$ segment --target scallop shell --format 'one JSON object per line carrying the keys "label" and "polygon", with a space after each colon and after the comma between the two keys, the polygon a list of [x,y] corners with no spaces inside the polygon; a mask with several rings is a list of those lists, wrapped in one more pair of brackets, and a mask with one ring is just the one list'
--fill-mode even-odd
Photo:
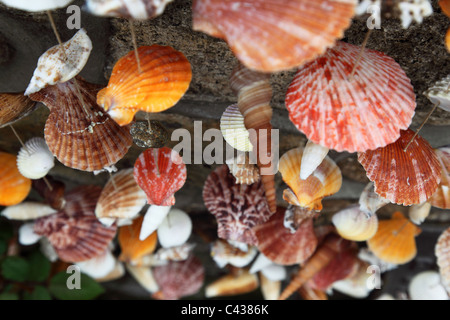
{"label": "scallop shell", "polygon": [[426,91],[425,90],[424,94],[433,104],[437,104],[439,108],[444,110],[450,112],[450,75],[448,75],[442,79],[438,81]]}
{"label": "scallop shell", "polygon": [[359,206],[353,206],[340,211],[333,215],[332,222],[340,236],[347,240],[358,241],[365,241],[369,239],[375,235],[377,231],[378,227],[378,219],[376,214],[374,214],[369,217],[362,211],[360,210]]}
{"label": "scallop shell", "polygon": [[417,252],[415,238],[422,230],[405,218],[401,212],[395,212],[390,220],[380,220],[377,233],[367,241],[368,248],[380,259],[388,263],[400,265],[410,262],[416,256]]}
{"label": "scallop shell", "polygon": [[45,88],[29,97],[34,100],[42,102],[51,110],[45,126],[45,139],[50,150],[58,159],[62,163],[71,168],[90,172],[114,165],[127,153],[132,144],[132,139],[127,128],[122,128],[113,121],[108,114],[103,113],[101,108],[95,102],[96,93],[100,86],[91,84],[78,77],[69,81]]}
{"label": "scallop shell", "polygon": [[103,254],[88,260],[76,263],[76,265],[80,268],[81,272],[95,279],[104,277],[108,275],[114,268],[116,264],[116,259],[110,250],[106,250]]}
{"label": "scallop shell", "polygon": [[21,10],[32,12],[36,12],[52,10],[65,7],[74,0],[35,0],[31,1],[27,0],[1,0],[4,4],[10,7]]}
{"label": "scallop shell", "polygon": [[260,179],[259,171],[257,166],[251,163],[250,159],[247,154],[238,154],[238,157],[226,161],[226,162],[231,173],[235,178],[237,184],[245,184],[249,185],[258,182]]}
{"label": "scallop shell", "polygon": [[86,0],[86,8],[88,12],[94,15],[101,16],[140,20],[144,20],[153,18],[162,14],[167,4],[174,0]]}
{"label": "scallop shell", "polygon": [[449,300],[449,297],[445,289],[441,283],[441,278],[439,273],[435,271],[423,271],[415,275],[411,280],[408,287],[408,292],[411,300]]}
{"label": "scallop shell", "polygon": [[226,142],[235,149],[240,151],[247,152],[253,150],[253,146],[250,142],[249,137],[249,133],[244,123],[244,118],[241,112],[240,112],[237,104],[234,104],[226,108],[220,119],[220,129],[223,136]]}
{"label": "scallop shell", "polygon": [[137,183],[144,191],[147,196],[147,203],[160,206],[172,206],[175,202],[174,193],[180,189],[185,183],[187,175],[186,167],[182,159],[176,151],[166,147],[156,149],[148,149],[141,153],[134,165],[134,176]]}
{"label": "scallop shell", "polygon": [[443,147],[435,150],[435,152],[441,165],[442,174],[441,175],[441,181],[436,191],[429,200],[429,202],[432,206],[437,207],[443,209],[450,209],[450,147]]}
{"label": "scallop shell", "polygon": [[316,144],[309,139],[304,149],[302,158],[301,162],[300,179],[305,180],[313,173],[326,157],[329,151],[329,149],[320,145]]}
{"label": "scallop shell", "polygon": [[327,156],[314,172],[305,180],[301,180],[299,177],[301,169],[301,160],[304,152],[302,148],[295,148],[287,152],[280,158],[279,169],[282,175],[283,181],[290,187],[291,191],[284,191],[283,198],[291,204],[307,208],[310,210],[322,210],[322,205],[321,201],[324,197],[332,195],[340,190],[342,183],[342,175],[338,166]]}
{"label": "scallop shell", "polygon": [[287,91],[285,101],[291,122],[310,140],[325,147],[341,152],[346,151],[350,152],[371,150],[382,147],[394,142],[399,138],[401,129],[407,129],[411,123],[416,105],[414,91],[409,79],[399,65],[391,58],[380,52],[368,49],[363,52],[361,59],[352,80],[349,79],[355,62],[362,48],[340,41],[336,46],[329,50],[322,56],[298,70]]}
{"label": "scallop shell", "polygon": [[376,211],[382,207],[390,202],[390,201],[379,196],[374,190],[374,183],[370,181],[366,186],[360,196],[359,199],[360,210],[364,212],[368,217],[374,215]]}
{"label": "scallop shell", "polygon": [[35,110],[37,103],[33,101],[26,96],[22,93],[0,93],[0,129],[15,122],[25,117]]}
{"label": "scallop shell", "polygon": [[29,95],[35,93],[48,86],[54,85],[58,83],[63,83],[75,77],[83,69],[89,58],[92,48],[92,43],[84,28],[80,29],[70,40],[60,45],[56,45],[48,50],[39,58],[37,67],[34,72],[33,76],[25,92],[25,95]]}
{"label": "scallop shell", "polygon": [[255,257],[257,255],[257,251],[255,247],[251,246],[247,251],[243,251],[230,244],[229,242],[222,239],[216,239],[211,246],[210,254],[213,259],[220,268],[224,267],[228,264],[239,268],[247,266]]}
{"label": "scallop shell", "polygon": [[12,220],[31,220],[50,215],[55,213],[58,211],[47,205],[38,202],[26,201],[23,202],[6,208],[0,213],[5,217]]}
{"label": "scallop shell", "polygon": [[[47,182],[43,180],[44,179],[33,180],[32,183],[33,189],[35,189],[40,196],[45,199],[46,203],[48,203],[53,209],[60,210],[65,206],[66,201],[64,197],[65,189],[65,184],[60,181],[56,180],[50,176],[48,176],[45,178]],[[47,183],[51,185],[51,190],[47,184]]]}
{"label": "scallop shell", "polygon": [[172,208],[169,212],[163,221],[157,229],[157,233],[159,242],[163,248],[175,247],[183,245],[189,238],[192,232],[192,221],[189,215],[185,212],[179,209]]}
{"label": "scallop shell", "polygon": [[431,208],[431,204],[428,202],[424,202],[424,203],[416,205],[412,205],[409,209],[408,214],[411,221],[416,224],[419,225],[424,222],[425,219],[429,216]]}
{"label": "scallop shell", "polygon": [[203,190],[203,199],[207,209],[211,213],[216,217],[218,228],[217,234],[220,238],[228,240],[243,242],[254,246],[257,242],[254,232],[252,228],[267,221],[271,214],[269,210],[262,186],[260,182],[249,185],[239,185],[235,183],[235,178],[230,174],[226,165],[222,165],[210,174],[205,182]]}
{"label": "scallop shell", "polygon": [[318,1],[298,0],[255,0],[250,3],[242,0],[231,0],[227,1],[213,0],[194,0],[193,5],[193,30],[204,32],[212,36],[224,39],[228,44],[238,59],[249,68],[265,72],[276,72],[297,67],[323,53],[325,49],[334,45],[335,41],[343,36],[345,31],[350,25],[357,2],[353,0],[322,0]]}
{"label": "scallop shell", "polygon": [[375,183],[375,192],[393,203],[405,205],[420,204],[429,199],[436,190],[441,180],[441,169],[437,158],[434,151],[426,140],[419,136],[416,137],[405,153],[404,149],[415,134],[409,129],[405,131],[401,131],[401,136],[397,141],[383,148],[358,154],[358,160],[362,165],[366,171],[368,178]]}
{"label": "scallop shell", "polygon": [[96,206],[95,213],[98,218],[127,219],[131,219],[137,216],[141,210],[146,204],[146,196],[144,192],[137,184],[134,178],[133,169],[129,168],[120,171],[111,177],[103,189]]}
{"label": "scallop shell", "polygon": [[205,297],[208,298],[230,296],[238,295],[248,293],[257,289],[259,285],[259,281],[257,275],[249,273],[247,269],[240,269],[237,275],[231,274],[226,275],[207,285],[205,289]]}
{"label": "scallop shell", "polygon": [[437,243],[435,247],[435,254],[437,258],[437,263],[441,277],[443,285],[444,285],[448,293],[450,294],[450,249],[449,251],[450,245],[450,228],[447,228],[439,237]]}
{"label": "scallop shell", "polygon": [[140,110],[147,112],[160,112],[170,108],[180,100],[189,87],[192,76],[190,63],[182,53],[168,46],[155,45],[137,48],[140,60],[141,72],[139,72],[134,50],[130,52],[115,64],[107,87],[99,92],[97,98],[98,104],[104,108],[119,125],[123,126],[128,124],[132,121],[135,114]]}
{"label": "scallop shell", "polygon": [[46,236],[54,248],[60,259],[69,263],[89,260],[104,253],[114,238],[117,230],[116,226],[106,227],[101,224],[96,217],[94,212],[96,204],[101,192],[101,188],[97,186],[82,186],[74,189],[67,193],[66,198],[67,202],[63,210],[51,215],[37,219],[34,226],[35,233]]}
{"label": "scallop shell", "polygon": [[50,151],[44,139],[39,137],[36,137],[31,139],[26,142],[24,147],[22,147],[18,154],[17,159],[17,166],[21,174],[26,177],[30,179],[39,179],[44,177],[53,168],[54,164],[54,156]]}
{"label": "scallop shell", "polygon": [[0,152],[0,163],[2,164],[0,167],[0,206],[10,206],[18,204],[22,202],[28,195],[31,189],[31,180],[21,175],[17,167],[17,158],[15,155],[3,152]]}

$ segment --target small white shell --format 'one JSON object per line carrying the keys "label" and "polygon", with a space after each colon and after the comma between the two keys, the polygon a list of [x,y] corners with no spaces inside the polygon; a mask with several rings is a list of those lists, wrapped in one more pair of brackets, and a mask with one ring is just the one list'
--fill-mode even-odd
{"label": "small white shell", "polygon": [[124,18],[131,18],[137,20],[143,20],[153,18],[163,13],[166,5],[174,0],[86,0],[86,9],[92,14],[102,16]]}
{"label": "small white shell", "polygon": [[252,246],[248,247],[248,251],[243,251],[233,246],[228,242],[222,239],[217,239],[213,244],[211,250],[211,255],[213,259],[220,268],[224,267],[228,264],[240,268],[248,265],[254,258],[258,252],[256,248]]}
{"label": "small white shell", "polygon": [[245,126],[244,122],[244,118],[239,109],[237,104],[227,107],[220,120],[220,129],[224,138],[227,143],[235,149],[245,152],[249,152],[253,150],[253,146],[249,139],[249,133]]}
{"label": "small white shell", "polygon": [[153,255],[157,260],[164,261],[182,261],[187,260],[192,251],[195,246],[195,244],[188,243],[184,243],[184,244],[179,246],[167,248],[161,248]]}
{"label": "small white shell", "polygon": [[412,205],[409,209],[409,217],[412,222],[418,225],[419,225],[427,218],[430,213],[432,205],[428,202],[424,202],[424,203],[416,205]]}
{"label": "small white shell", "polygon": [[409,294],[411,300],[449,300],[449,296],[448,296],[444,287],[441,282],[441,278],[439,273],[435,271],[425,271],[419,273],[413,277],[410,283],[408,288]]}
{"label": "small white shell", "polygon": [[65,7],[74,0],[31,0],[33,1],[27,0],[0,0],[3,3],[8,6],[13,8],[30,12],[38,12],[43,11],[52,10]]}
{"label": "small white shell", "polygon": [[81,272],[86,274],[95,279],[105,277],[113,270],[116,265],[116,259],[109,250],[106,250],[104,254],[88,260],[76,263],[76,265],[80,267]]}
{"label": "small white shell", "polygon": [[308,140],[302,155],[301,164],[300,175],[300,179],[305,180],[313,173],[322,162],[329,152],[328,148],[320,145]]}
{"label": "small white shell", "polygon": [[40,250],[43,255],[52,262],[56,262],[59,258],[55,250],[51,244],[47,237],[42,237],[40,240]]}
{"label": "small white shell", "polygon": [[368,219],[367,215],[364,212],[360,210],[359,206],[353,206],[340,211],[333,215],[332,220],[333,225],[335,226],[338,233],[345,239],[355,241],[366,241],[374,236],[378,228],[378,219],[376,214],[371,215]]}
{"label": "small white shell", "polygon": [[32,245],[38,242],[42,237],[34,232],[34,222],[30,222],[32,223],[26,223],[20,226],[19,231],[18,230],[19,235],[18,240],[21,245]]}
{"label": "small white shell", "polygon": [[192,222],[190,216],[182,210],[176,209],[175,208],[170,210],[170,211],[162,222],[157,229],[157,233],[158,239],[162,247],[165,248],[180,246],[186,242],[190,236],[192,231]]}
{"label": "small white shell", "polygon": [[374,182],[371,182],[366,185],[359,199],[360,210],[364,212],[369,216],[373,215],[376,211],[391,201],[381,197],[375,193],[374,188]]}
{"label": "small white shell", "polygon": [[39,91],[47,86],[68,81],[73,78],[83,69],[89,58],[92,47],[92,43],[84,28],[80,29],[70,40],[62,44],[62,46],[56,45],[48,50],[39,58],[37,67],[34,72],[33,76],[25,92],[25,96]]}
{"label": "small white shell", "polygon": [[31,202],[27,201],[16,205],[8,207],[3,210],[1,214],[7,218],[13,220],[30,220],[35,219],[49,215],[58,212],[52,208],[48,205],[36,202]]}
{"label": "small white shell", "polygon": [[25,177],[31,179],[39,179],[47,175],[47,174],[54,166],[54,156],[49,149],[44,139],[39,137],[34,137],[26,142],[24,147],[21,148],[18,154],[17,159],[17,166],[21,174]]}
{"label": "small white shell", "polygon": [[158,228],[164,220],[168,214],[172,206],[164,206],[150,205],[144,217],[141,228],[139,238],[142,242],[144,240]]}
{"label": "small white shell", "polygon": [[449,112],[450,112],[450,75],[447,75],[446,77],[438,81],[423,94],[434,104],[438,104],[438,107]]}
{"label": "small white shell", "polygon": [[270,280],[275,281],[280,281],[285,280],[287,275],[286,268],[283,266],[276,264],[272,264],[262,269],[261,272],[264,276]]}
{"label": "small white shell", "polygon": [[252,266],[249,271],[251,273],[255,273],[275,263],[267,258],[264,254],[260,253],[252,265]]}
{"label": "small white shell", "polygon": [[128,264],[127,263],[126,268],[128,271],[139,284],[150,293],[154,293],[158,291],[159,287],[153,275],[152,271],[150,267],[146,267],[134,266]]}

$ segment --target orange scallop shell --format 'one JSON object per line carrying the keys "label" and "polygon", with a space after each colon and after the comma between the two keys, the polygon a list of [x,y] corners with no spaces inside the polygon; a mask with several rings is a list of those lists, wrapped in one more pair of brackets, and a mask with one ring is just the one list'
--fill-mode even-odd
{"label": "orange scallop shell", "polygon": [[31,180],[21,175],[17,167],[17,158],[15,155],[3,152],[0,152],[0,203],[1,206],[10,206],[18,204],[22,202],[28,195],[31,189],[32,184]]}
{"label": "orange scallop shell", "polygon": [[0,128],[13,123],[21,119],[29,114],[35,110],[37,103],[31,100],[28,96],[24,96],[23,92],[19,93],[0,93]]}
{"label": "orange scallop shell", "polygon": [[437,207],[443,209],[450,209],[450,147],[444,147],[436,150],[435,151],[439,161],[440,161],[441,165],[442,172],[441,177],[441,181],[436,191],[428,201],[432,206]]}
{"label": "orange scallop shell", "polygon": [[389,220],[380,220],[377,232],[371,239],[367,240],[367,245],[374,255],[385,262],[393,264],[404,264],[410,262],[416,256],[417,252],[415,238],[422,230],[410,221],[400,212],[395,212]]}
{"label": "orange scallop shell", "polygon": [[442,281],[448,293],[450,294],[450,228],[447,228],[439,237],[435,249],[435,254],[437,258],[437,262]]}
{"label": "orange scallop shell", "polygon": [[414,204],[419,204],[428,200],[436,190],[441,180],[441,167],[438,159],[434,151],[427,141],[418,135],[404,153],[404,149],[407,145],[414,135],[414,131],[409,129],[405,131],[402,130],[400,138],[395,142],[385,147],[370,151],[358,153],[358,160],[366,170],[367,176],[375,184],[375,192],[382,197],[394,203],[408,206]]}
{"label": "orange scallop shell", "polygon": [[140,110],[147,112],[160,112],[172,107],[181,99],[189,87],[192,76],[191,65],[183,54],[168,46],[155,45],[139,47],[138,52],[140,61],[141,71],[140,73],[134,50],[130,52],[119,60],[114,67],[107,87],[99,92],[97,98],[97,103],[106,110],[119,125],[123,126],[129,124],[133,119],[135,114]]}
{"label": "orange scallop shell", "polygon": [[276,72],[297,67],[323,53],[326,48],[333,46],[336,40],[344,35],[344,30],[350,26],[357,2],[353,0],[254,0],[250,2],[241,0],[194,0],[193,5],[193,30],[202,31],[212,36],[225,39],[233,52],[241,62],[251,69],[267,72]]}

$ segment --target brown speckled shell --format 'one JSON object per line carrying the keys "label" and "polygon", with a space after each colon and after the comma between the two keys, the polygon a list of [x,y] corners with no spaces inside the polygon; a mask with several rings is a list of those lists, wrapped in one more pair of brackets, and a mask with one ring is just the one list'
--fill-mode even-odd
{"label": "brown speckled shell", "polygon": [[22,93],[0,93],[0,128],[11,124],[21,119],[26,116],[33,111],[34,111],[37,104]]}

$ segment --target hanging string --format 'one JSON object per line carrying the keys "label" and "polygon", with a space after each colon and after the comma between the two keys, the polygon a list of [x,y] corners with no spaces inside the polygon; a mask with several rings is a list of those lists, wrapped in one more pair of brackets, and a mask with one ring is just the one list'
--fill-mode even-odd
{"label": "hanging string", "polygon": [[112,171],[108,171],[110,178],[111,181],[115,190],[117,191],[117,189],[118,191],[117,186],[115,182],[114,178],[111,172]]}
{"label": "hanging string", "polygon": [[374,29],[369,29],[361,46],[361,49],[358,56],[351,73],[348,79],[350,80],[348,81],[352,81],[357,68],[362,58],[362,56],[367,45],[367,43],[373,30]]}
{"label": "hanging string", "polygon": [[129,23],[130,29],[132,37],[132,41],[133,45],[138,68],[138,72],[141,73],[142,73],[141,65],[138,50],[136,36],[133,22],[130,18]]}

